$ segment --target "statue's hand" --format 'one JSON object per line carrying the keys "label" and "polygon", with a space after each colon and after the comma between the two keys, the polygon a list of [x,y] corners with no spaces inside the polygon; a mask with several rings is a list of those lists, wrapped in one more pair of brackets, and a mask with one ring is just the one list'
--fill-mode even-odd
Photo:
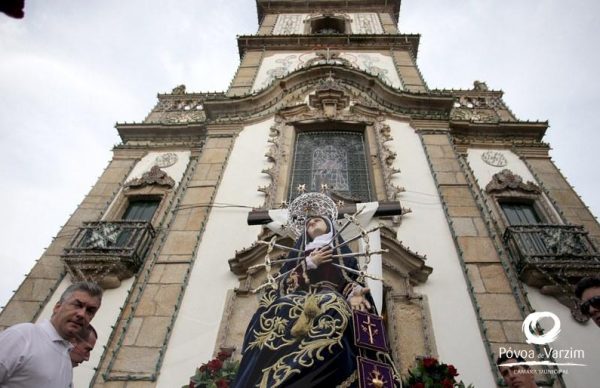
{"label": "statue's hand", "polygon": [[348,299],[350,305],[353,310],[358,310],[364,312],[366,312],[371,309],[371,305],[365,296],[370,291],[368,287],[361,287],[354,290]]}
{"label": "statue's hand", "polygon": [[322,264],[332,261],[331,257],[333,252],[332,253],[332,248],[329,246],[323,246],[325,247],[318,248],[311,252],[310,256],[309,256],[312,261],[316,267],[318,267]]}

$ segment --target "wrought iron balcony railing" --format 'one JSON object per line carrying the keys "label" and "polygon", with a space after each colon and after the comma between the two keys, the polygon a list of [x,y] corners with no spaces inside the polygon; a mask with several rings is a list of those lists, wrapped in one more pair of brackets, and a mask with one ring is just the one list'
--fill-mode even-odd
{"label": "wrought iron balcony railing", "polygon": [[77,280],[93,280],[110,288],[111,284],[120,284],[120,280],[133,276],[141,266],[148,250],[154,239],[155,232],[150,222],[140,221],[114,221],[108,222],[101,221],[97,222],[86,222],[77,232],[69,246],[65,248],[62,257],[71,275]]}
{"label": "wrought iron balcony railing", "polygon": [[508,227],[504,234],[504,242],[507,246],[520,277],[528,284],[538,287],[548,284],[548,277],[559,278],[571,284],[580,278],[600,271],[600,254],[590,240],[588,234],[582,226],[566,225],[554,225],[538,224],[536,225],[520,225]]}

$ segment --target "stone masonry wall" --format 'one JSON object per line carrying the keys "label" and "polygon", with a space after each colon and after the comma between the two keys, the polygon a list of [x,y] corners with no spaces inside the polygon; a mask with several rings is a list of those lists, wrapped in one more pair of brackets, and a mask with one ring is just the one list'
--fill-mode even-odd
{"label": "stone masonry wall", "polygon": [[192,159],[184,176],[180,193],[173,204],[170,216],[150,253],[135,285],[107,347],[97,373],[91,386],[98,387],[154,387],[169,339],[194,261],[196,250],[202,235],[210,209],[209,205],[213,200],[234,140],[232,135],[219,135],[212,138],[210,132],[200,155],[192,155]]}
{"label": "stone masonry wall", "polygon": [[496,376],[495,358],[500,346],[516,349],[531,349],[522,339],[521,324],[524,318],[524,310],[518,296],[514,294],[500,257],[488,230],[467,177],[459,162],[459,158],[448,135],[442,131],[422,131],[421,137],[442,201],[444,208],[461,260],[461,264],[467,277],[467,282],[475,309],[478,316],[481,331],[489,356],[490,366]]}
{"label": "stone masonry wall", "polygon": [[564,177],[560,171],[549,157],[545,158],[524,158],[538,181],[542,184],[549,196],[555,203],[558,207],[566,221],[575,225],[583,225],[588,232],[591,239],[595,244],[596,248],[600,250],[600,226],[597,220],[591,212]]}
{"label": "stone masonry wall", "polygon": [[86,221],[95,221],[99,220],[120,188],[122,183],[140,156],[138,152],[126,154],[116,149],[114,157],[91,190],[65,224],[34,266],[23,282],[0,314],[0,331],[16,323],[35,321],[41,311],[66,273],[65,269],[60,257],[64,249],[70,242],[76,230]]}

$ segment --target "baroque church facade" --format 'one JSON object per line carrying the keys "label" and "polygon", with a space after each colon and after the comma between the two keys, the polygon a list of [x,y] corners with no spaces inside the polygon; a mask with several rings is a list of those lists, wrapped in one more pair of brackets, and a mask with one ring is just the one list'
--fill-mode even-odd
{"label": "baroque church facade", "polygon": [[[285,208],[302,191],[326,191],[348,213],[366,204],[361,224],[369,230],[370,245],[383,251],[369,266],[384,280],[370,283],[375,302],[385,321],[392,354],[399,372],[406,373],[418,357],[433,356],[456,366],[463,381],[482,387],[502,386],[494,361],[503,349],[534,351],[537,358],[551,350],[584,350],[583,367],[549,367],[535,376],[541,387],[593,387],[599,362],[598,329],[579,313],[572,287],[580,278],[600,273],[600,225],[549,157],[549,145],[542,140],[549,123],[519,120],[503,101],[501,93],[478,81],[468,90],[431,90],[416,65],[420,37],[398,32],[400,0],[256,0],[260,28],[255,35],[237,37],[241,62],[227,91],[220,93],[191,93],[182,85],[158,97],[158,103],[141,123],[116,125],[122,142],[114,148],[112,160],[64,228],[76,233],[59,233],[0,314],[0,329],[18,323],[48,318],[61,292],[75,280],[95,280],[106,289],[103,305],[93,322],[100,336],[90,361],[75,370],[74,386],[109,387],[177,387],[186,384],[196,367],[226,347],[238,358],[247,323],[259,304],[255,292],[268,275],[261,266],[271,239],[290,246],[285,230]],[[521,327],[525,318],[534,311],[549,311],[559,317],[562,329],[558,339],[549,346],[528,344]],[[551,362],[570,362],[557,356]]]}

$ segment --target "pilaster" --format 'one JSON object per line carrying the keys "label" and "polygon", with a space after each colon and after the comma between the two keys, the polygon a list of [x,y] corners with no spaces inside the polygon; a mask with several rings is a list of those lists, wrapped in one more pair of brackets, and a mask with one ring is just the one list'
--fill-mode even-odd
{"label": "pilaster", "polygon": [[486,225],[486,221],[477,200],[477,193],[472,190],[469,178],[459,162],[460,158],[455,150],[447,130],[439,129],[429,130],[425,128],[440,127],[434,123],[429,123],[422,121],[417,128],[436,183],[455,244],[476,315],[492,372],[499,378],[495,361],[500,347],[518,349],[534,349],[531,345],[525,343],[519,328],[528,311],[518,292],[511,287],[511,282],[504,266],[505,258],[501,257],[500,252]]}
{"label": "pilaster", "polygon": [[205,225],[228,158],[235,139],[235,131],[215,135],[210,129],[203,148],[199,155],[193,155],[171,207],[170,212],[164,222],[153,249],[149,254],[136,282],[129,295],[105,352],[98,371],[91,385],[95,387],[154,387],[158,376],[169,340],[196,256],[196,251],[201,240]]}

